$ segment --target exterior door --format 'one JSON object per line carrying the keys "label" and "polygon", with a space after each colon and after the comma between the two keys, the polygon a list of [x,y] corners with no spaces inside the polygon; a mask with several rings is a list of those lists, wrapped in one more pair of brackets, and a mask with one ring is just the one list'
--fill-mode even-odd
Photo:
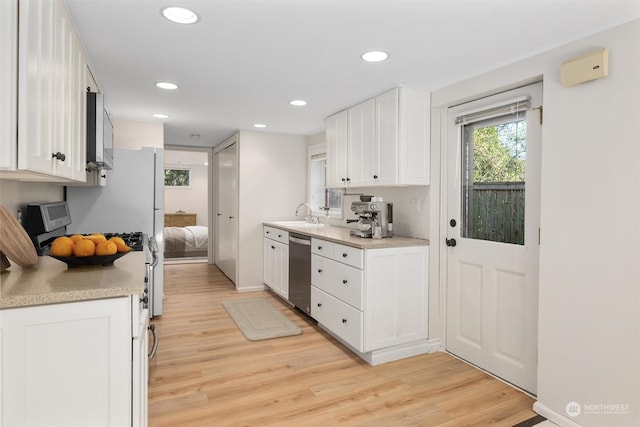
{"label": "exterior door", "polygon": [[531,393],[536,393],[540,186],[541,118],[542,83],[538,83],[449,109],[447,131],[448,139],[446,187],[447,197],[446,238],[447,280],[447,350],[456,355]]}
{"label": "exterior door", "polygon": [[225,275],[235,283],[236,279],[237,251],[237,227],[238,205],[238,161],[237,142],[233,144],[216,154],[217,176],[217,202],[216,225],[217,234],[215,255],[216,259],[216,264]]}

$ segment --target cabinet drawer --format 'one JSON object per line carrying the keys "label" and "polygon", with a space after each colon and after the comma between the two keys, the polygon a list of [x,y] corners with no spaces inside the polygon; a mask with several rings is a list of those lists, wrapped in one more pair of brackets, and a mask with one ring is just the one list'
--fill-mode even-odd
{"label": "cabinet drawer", "polygon": [[288,245],[289,232],[273,227],[264,226],[264,237],[266,237],[280,242]]}
{"label": "cabinet drawer", "polygon": [[326,241],[314,238],[312,238],[312,253],[324,256],[328,258],[332,258],[333,254],[333,250],[334,244],[331,242]]}
{"label": "cabinet drawer", "polygon": [[334,244],[333,249],[333,259],[337,261],[360,269],[364,269],[364,251],[361,249],[351,247],[339,244]]}
{"label": "cabinet drawer", "polygon": [[361,310],[363,306],[363,289],[364,275],[363,271],[314,254],[312,256],[312,278],[311,283],[318,288],[342,301],[347,303],[356,308]]}
{"label": "cabinet drawer", "polygon": [[322,291],[314,286],[311,286],[311,313],[312,317],[334,334],[350,345],[358,351],[363,352],[363,313],[360,311]]}

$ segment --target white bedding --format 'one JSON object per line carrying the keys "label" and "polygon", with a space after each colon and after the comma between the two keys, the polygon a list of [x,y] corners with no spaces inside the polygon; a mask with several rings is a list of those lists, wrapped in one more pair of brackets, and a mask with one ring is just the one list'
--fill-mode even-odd
{"label": "white bedding", "polygon": [[208,228],[204,226],[187,226],[183,227],[185,234],[185,250],[200,250],[207,249],[208,237]]}
{"label": "white bedding", "polygon": [[180,257],[189,254],[199,253],[197,255],[206,254],[208,247],[208,228],[204,226],[188,226],[184,227],[164,227],[164,248],[165,256],[175,256]]}

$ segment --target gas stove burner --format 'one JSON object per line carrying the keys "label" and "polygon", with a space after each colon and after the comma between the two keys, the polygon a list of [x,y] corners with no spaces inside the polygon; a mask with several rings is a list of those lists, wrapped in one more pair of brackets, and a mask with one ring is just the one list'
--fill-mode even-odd
{"label": "gas stove burner", "polygon": [[104,234],[107,239],[114,237],[118,237],[122,238],[127,246],[131,247],[133,251],[143,251],[143,232],[124,232],[122,233],[106,233]]}

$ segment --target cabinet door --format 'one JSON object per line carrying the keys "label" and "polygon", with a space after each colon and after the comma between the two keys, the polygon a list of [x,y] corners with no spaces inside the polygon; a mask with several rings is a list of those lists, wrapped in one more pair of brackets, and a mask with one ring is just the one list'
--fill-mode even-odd
{"label": "cabinet door", "polygon": [[343,187],[348,185],[348,125],[348,113],[346,110],[327,118],[326,124],[327,151],[326,170],[326,187],[330,188]]}
{"label": "cabinet door", "polygon": [[285,299],[288,299],[288,263],[288,246],[284,244],[268,238],[264,238],[264,249],[263,258],[264,262],[263,271],[263,282],[275,292]]}
{"label": "cabinet door", "polygon": [[430,181],[430,93],[425,91],[409,88],[399,88],[399,128],[398,132],[399,138],[399,185],[428,185]]}
{"label": "cabinet door", "polygon": [[376,104],[376,135],[375,148],[376,154],[374,174],[375,178],[375,183],[379,185],[395,185],[398,181],[398,108],[399,108],[398,89],[394,89],[375,98]]}
{"label": "cabinet door", "polygon": [[3,95],[0,100],[0,148],[0,170],[15,170],[17,157],[17,116],[16,111],[17,77],[17,47],[18,27],[17,0],[2,0],[0,4],[0,91]]}
{"label": "cabinet door", "polygon": [[364,315],[365,319],[364,334],[364,347],[366,352],[391,346],[427,338],[428,308],[428,246],[366,250],[366,285]]}
{"label": "cabinet door", "polygon": [[272,289],[275,289],[276,286],[275,281],[275,260],[276,242],[270,239],[264,238],[263,241],[263,282]]}
{"label": "cabinet door", "polygon": [[132,346],[131,305],[130,298],[123,297],[110,299],[2,310],[3,332],[3,359],[2,406],[5,425],[12,426],[131,425],[131,388]]}
{"label": "cabinet door", "polygon": [[21,1],[19,17],[19,54],[18,77],[20,102],[18,106],[18,169],[32,171],[50,175],[54,175],[54,163],[52,159],[53,147],[53,121],[56,116],[53,106],[54,94],[54,80],[56,73],[53,65],[55,37],[51,37],[54,32],[56,3],[51,1]]}
{"label": "cabinet door", "polygon": [[376,116],[375,110],[376,108],[375,99],[371,99],[348,109],[348,156],[347,154],[350,185],[360,187],[365,186],[374,185],[376,150],[376,126],[375,122]]}

